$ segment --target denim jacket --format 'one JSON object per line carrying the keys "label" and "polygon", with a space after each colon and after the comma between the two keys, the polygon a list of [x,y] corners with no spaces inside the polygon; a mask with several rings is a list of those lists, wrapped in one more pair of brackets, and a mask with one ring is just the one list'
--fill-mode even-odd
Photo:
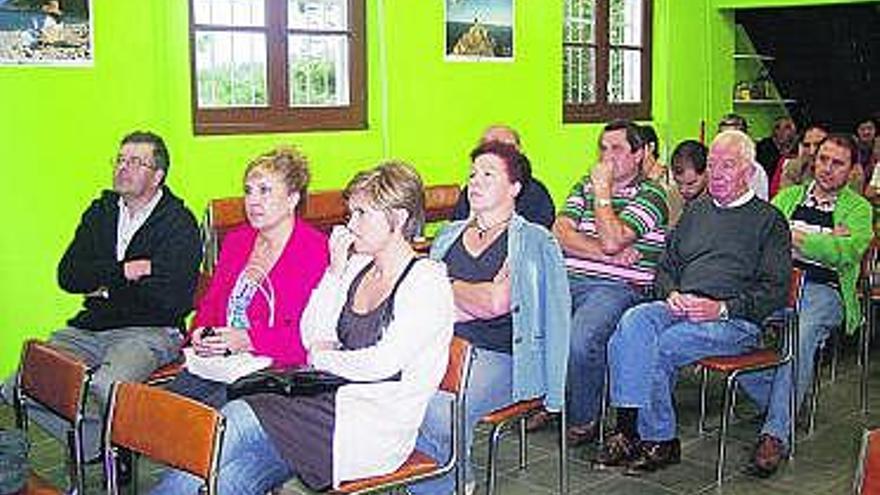
{"label": "denim jacket", "polygon": [[[544,228],[527,221],[515,213],[508,227],[508,255],[511,274],[511,294],[513,366],[512,388],[514,402],[543,396],[547,410],[558,411],[564,404],[566,375],[569,347],[571,301],[567,277],[560,248],[554,237]],[[437,235],[432,245],[430,257],[441,260],[467,227],[468,220],[447,223]]]}

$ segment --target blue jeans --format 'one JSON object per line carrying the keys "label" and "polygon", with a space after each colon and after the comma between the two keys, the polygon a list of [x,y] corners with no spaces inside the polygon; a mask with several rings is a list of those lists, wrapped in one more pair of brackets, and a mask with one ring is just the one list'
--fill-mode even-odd
{"label": "blue jeans", "polygon": [[[157,368],[178,359],[182,338],[178,329],[170,327],[128,327],[96,331],[69,327],[54,332],[48,340],[51,345],[67,350],[84,360],[89,366],[97,368],[90,383],[88,403],[83,425],[85,459],[97,458],[101,451],[101,440],[104,409],[108,400],[112,383],[116,381],[140,382],[146,379]],[[28,406],[28,417],[48,431],[54,437],[66,442],[69,423],[42,406],[31,402]],[[14,375],[5,382],[3,394],[5,401],[11,402],[15,379]]]}
{"label": "blue jeans", "polygon": [[644,441],[665,441],[676,437],[676,418],[672,397],[679,367],[693,363],[703,357],[740,354],[754,348],[759,344],[760,328],[753,323],[740,319],[695,323],[673,315],[665,301],[656,301],[639,305],[627,311],[620,320],[618,329],[611,338],[608,345],[612,404],[617,407],[638,408],[638,433]]}
{"label": "blue jeans", "polygon": [[[466,466],[466,479],[471,482],[474,478],[471,462],[471,449],[473,442],[475,425],[483,416],[512,402],[512,359],[511,355],[474,347],[470,375],[465,392],[465,408],[464,449],[466,457],[461,465]],[[438,392],[429,403],[417,440],[416,448],[442,464],[448,460],[452,443],[450,427],[451,421],[450,403],[452,396],[446,392]],[[446,495],[452,492],[455,487],[454,471],[445,476],[411,485],[408,489],[412,495]]]}
{"label": "blue jeans", "polygon": [[[223,439],[221,456],[219,464],[218,493],[232,495],[264,495],[294,476],[294,472],[276,450],[260,424],[258,418],[245,401],[237,400],[228,403],[220,412],[226,417],[226,431]],[[203,481],[192,475],[179,470],[169,470],[162,477],[159,482],[151,491],[151,495],[191,495],[197,493]]]}
{"label": "blue jeans", "polygon": [[607,343],[625,310],[639,302],[642,296],[628,284],[599,278],[579,275],[569,275],[573,314],[571,327],[567,382],[569,425],[584,425],[597,418],[606,374]]}
{"label": "blue jeans", "polygon": [[[841,297],[837,289],[824,284],[808,282],[804,285],[799,318],[799,354],[796,402],[798,409],[811,386],[814,372],[816,351],[823,346],[831,332],[842,323],[844,310]],[[767,416],[761,432],[771,435],[780,440],[787,446],[789,441],[790,422],[789,391],[791,384],[791,364],[778,369],[742,375],[739,379],[739,384],[757,404],[761,411],[767,411]]]}

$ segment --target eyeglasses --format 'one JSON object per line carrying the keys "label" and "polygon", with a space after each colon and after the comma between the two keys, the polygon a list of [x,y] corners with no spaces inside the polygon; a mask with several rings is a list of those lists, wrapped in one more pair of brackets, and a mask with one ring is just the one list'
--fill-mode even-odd
{"label": "eyeglasses", "polygon": [[144,167],[150,169],[155,169],[155,166],[151,159],[142,158],[138,156],[127,156],[119,155],[110,159],[110,162],[114,169],[129,168],[137,168]]}

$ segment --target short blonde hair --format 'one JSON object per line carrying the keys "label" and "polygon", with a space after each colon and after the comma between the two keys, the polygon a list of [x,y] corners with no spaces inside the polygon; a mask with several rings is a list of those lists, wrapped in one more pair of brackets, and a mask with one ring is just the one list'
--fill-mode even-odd
{"label": "short blonde hair", "polygon": [[249,162],[244,173],[244,181],[254,170],[260,170],[276,174],[281,177],[283,183],[287,186],[289,194],[298,193],[300,197],[300,205],[304,202],[310,177],[307,158],[294,146],[281,146],[273,150],[260,155]]}
{"label": "short blonde hair", "polygon": [[343,198],[348,201],[355,196],[361,196],[373,207],[384,212],[389,221],[393,226],[392,209],[401,209],[407,212],[408,217],[401,229],[403,237],[407,240],[411,240],[422,231],[425,219],[424,207],[425,199],[423,183],[419,175],[412,166],[400,161],[386,161],[371,169],[357,173],[347,185],[343,192]]}
{"label": "short blonde hair", "polygon": [[751,138],[743,132],[736,130],[726,130],[719,133],[714,139],[711,144],[710,149],[718,145],[735,148],[739,157],[749,164],[753,166],[756,154],[755,145]]}

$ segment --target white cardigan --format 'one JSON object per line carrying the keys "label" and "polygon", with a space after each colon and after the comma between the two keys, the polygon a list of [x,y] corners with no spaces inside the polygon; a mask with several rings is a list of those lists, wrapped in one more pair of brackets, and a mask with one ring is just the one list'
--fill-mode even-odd
{"label": "white cardigan", "polygon": [[[376,345],[364,349],[343,351],[333,350],[312,352],[309,357],[314,366],[351,380],[366,381],[381,380],[402,371],[401,381],[344,385],[337,391],[333,443],[333,487],[338,487],[341,482],[392,472],[402,465],[412,451],[428,403],[436,391],[445,372],[454,323],[453,294],[444,263],[422,258],[417,262],[400,286],[393,302],[393,318]],[[316,341],[337,341],[337,323],[353,279],[371,260],[364,256],[352,256],[341,278],[328,271],[314,290],[303,314],[300,326],[303,344],[308,351]]]}

